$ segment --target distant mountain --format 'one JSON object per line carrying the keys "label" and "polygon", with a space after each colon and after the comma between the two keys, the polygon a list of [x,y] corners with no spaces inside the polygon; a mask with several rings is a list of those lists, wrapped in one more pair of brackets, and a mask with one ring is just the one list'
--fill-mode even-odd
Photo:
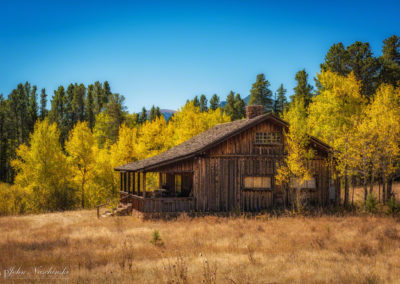
{"label": "distant mountain", "polygon": [[[246,105],[248,105],[248,104],[250,100],[250,95],[249,95],[243,99]],[[220,104],[220,107],[224,107],[226,105],[226,101],[222,101]]]}
{"label": "distant mountain", "polygon": [[160,109],[160,111],[164,116],[165,120],[167,120],[168,121],[176,111],[174,110],[164,109]]}
{"label": "distant mountain", "polygon": [[[176,111],[174,110],[164,109],[160,109],[161,114],[163,115],[166,121],[168,121]],[[147,116],[148,118],[150,114],[150,110],[147,110]]]}

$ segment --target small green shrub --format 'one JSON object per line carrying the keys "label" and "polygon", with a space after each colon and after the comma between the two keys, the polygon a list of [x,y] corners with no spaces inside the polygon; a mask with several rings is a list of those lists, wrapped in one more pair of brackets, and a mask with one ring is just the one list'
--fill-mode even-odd
{"label": "small green shrub", "polygon": [[388,208],[388,212],[389,214],[393,214],[400,213],[400,203],[397,202],[394,196],[392,196],[390,200],[387,203]]}
{"label": "small green shrub", "polygon": [[370,213],[375,213],[378,209],[378,201],[376,197],[371,193],[367,196],[367,198],[365,204],[365,210]]}
{"label": "small green shrub", "polygon": [[158,246],[163,246],[164,244],[161,238],[160,234],[158,230],[154,230],[153,233],[153,235],[151,241],[150,241],[153,245]]}

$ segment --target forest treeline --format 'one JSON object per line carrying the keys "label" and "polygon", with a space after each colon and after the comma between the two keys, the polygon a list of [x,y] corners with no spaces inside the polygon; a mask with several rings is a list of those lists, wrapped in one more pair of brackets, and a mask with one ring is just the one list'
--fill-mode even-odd
{"label": "forest treeline", "polygon": [[[205,95],[197,96],[190,100],[167,121],[161,113],[159,107],[153,106],[149,112],[144,107],[140,113],[129,113],[124,105],[124,96],[111,91],[108,81],[88,85],[72,83],[65,88],[61,85],[55,90],[48,106],[46,89],[41,89],[39,96],[37,87],[28,83],[20,84],[5,98],[0,95],[0,180],[7,183],[0,184],[0,214],[32,212],[78,208],[90,208],[115,196],[119,190],[119,179],[113,168],[118,165],[155,155],[172,147],[219,123],[244,118],[246,101],[239,94],[232,91],[226,96],[226,102],[222,107],[220,97],[215,94],[208,100]],[[384,40],[381,56],[375,58],[368,43],[356,42],[346,47],[342,43],[334,44],[327,53],[315,80],[315,88],[310,84],[307,72],[303,69],[295,74],[297,85],[287,100],[287,91],[282,84],[274,93],[264,74],[259,74],[251,87],[249,104],[263,104],[265,110],[275,112],[290,123],[288,137],[289,155],[280,168],[278,180],[285,183],[292,177],[308,178],[312,173],[308,172],[306,165],[313,155],[307,146],[307,134],[311,134],[333,146],[333,157],[345,191],[345,204],[349,203],[349,185],[361,182],[367,191],[367,186],[379,180],[385,184],[385,201],[391,196],[390,185],[397,171],[399,159],[400,125],[400,95],[399,91],[400,73],[400,37],[393,36]],[[155,178],[149,178],[149,183],[156,183]]]}

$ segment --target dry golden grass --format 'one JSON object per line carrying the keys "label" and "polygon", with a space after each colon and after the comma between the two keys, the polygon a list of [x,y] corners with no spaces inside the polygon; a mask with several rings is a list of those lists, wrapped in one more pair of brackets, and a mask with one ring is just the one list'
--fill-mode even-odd
{"label": "dry golden grass", "polygon": [[[306,283],[398,283],[400,276],[400,219],[389,217],[362,216],[356,217],[285,217],[275,218],[266,216],[227,218],[213,216],[193,218],[182,216],[175,220],[165,221],[159,220],[143,221],[131,216],[125,217],[113,217],[97,219],[95,211],[77,211],[71,212],[0,218],[1,237],[0,242],[0,271],[15,266],[31,272],[35,267],[62,269],[65,265],[69,271],[69,283]],[[151,242],[154,230],[159,230],[161,241]]]}

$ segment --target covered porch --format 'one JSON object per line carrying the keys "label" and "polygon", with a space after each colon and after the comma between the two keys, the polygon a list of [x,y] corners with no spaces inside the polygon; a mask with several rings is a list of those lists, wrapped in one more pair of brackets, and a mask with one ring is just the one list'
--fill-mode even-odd
{"label": "covered porch", "polygon": [[[193,182],[193,171],[183,172],[156,172],[134,171],[120,171],[120,192],[121,200],[123,199],[125,203],[131,204],[132,209],[145,213],[164,213],[185,212],[194,211]],[[149,175],[153,181],[150,187],[148,181]]]}

